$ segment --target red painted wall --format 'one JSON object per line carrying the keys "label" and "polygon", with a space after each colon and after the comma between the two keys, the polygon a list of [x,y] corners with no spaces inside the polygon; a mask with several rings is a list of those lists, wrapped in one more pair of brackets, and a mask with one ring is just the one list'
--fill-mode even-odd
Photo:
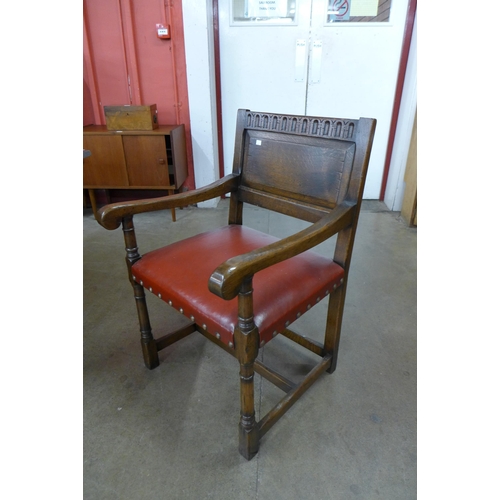
{"label": "red painted wall", "polygon": [[[93,124],[105,125],[103,105],[144,105],[157,104],[159,124],[184,124],[186,128],[186,137],[188,165],[188,177],[183,186],[189,189],[194,189],[194,178],[185,57],[182,6],[180,1],[164,0],[84,0],[84,57],[83,108],[84,125]],[[170,25],[172,39],[158,39],[156,32],[156,24]]]}

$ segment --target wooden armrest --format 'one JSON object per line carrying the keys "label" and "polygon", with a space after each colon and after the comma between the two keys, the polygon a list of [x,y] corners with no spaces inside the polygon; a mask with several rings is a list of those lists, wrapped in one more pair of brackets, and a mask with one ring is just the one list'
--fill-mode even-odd
{"label": "wooden armrest", "polygon": [[202,188],[191,191],[162,197],[109,204],[101,208],[98,212],[96,218],[99,223],[104,227],[111,230],[116,229],[120,226],[121,220],[125,217],[135,215],[135,214],[187,206],[221,196],[236,189],[239,181],[239,176],[235,174],[230,174]]}
{"label": "wooden armrest", "polygon": [[349,204],[341,204],[333,209],[329,214],[307,228],[293,235],[266,246],[228,260],[219,266],[210,277],[208,286],[211,292],[227,300],[233,299],[238,293],[244,279],[272,265],[283,261],[310,249],[337,233],[342,229],[349,226],[352,222],[355,211],[355,205]]}

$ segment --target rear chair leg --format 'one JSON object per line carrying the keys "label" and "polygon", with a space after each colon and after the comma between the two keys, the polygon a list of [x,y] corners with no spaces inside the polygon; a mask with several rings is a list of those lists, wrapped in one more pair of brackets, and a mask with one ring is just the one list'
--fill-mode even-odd
{"label": "rear chair leg", "polygon": [[328,307],[327,322],[326,326],[324,347],[326,352],[332,355],[332,360],[327,372],[332,373],[335,371],[337,363],[338,354],[342,320],[343,308],[345,297],[345,286],[342,286],[330,295]]}

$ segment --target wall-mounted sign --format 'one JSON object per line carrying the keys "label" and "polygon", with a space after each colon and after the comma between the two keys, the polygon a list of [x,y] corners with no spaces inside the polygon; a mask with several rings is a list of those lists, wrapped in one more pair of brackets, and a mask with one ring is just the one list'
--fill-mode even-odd
{"label": "wall-mounted sign", "polygon": [[356,22],[388,22],[389,20],[392,0],[328,0],[327,7],[326,23],[334,23],[339,21]]}
{"label": "wall-mounted sign", "polygon": [[248,0],[248,9],[247,13],[248,17],[255,18],[264,18],[285,17],[287,16],[288,0]]}
{"label": "wall-mounted sign", "polygon": [[350,16],[371,16],[373,17],[378,15],[379,0],[351,0],[351,4]]}
{"label": "wall-mounted sign", "polygon": [[328,19],[327,17],[328,22],[344,21],[348,21],[350,16],[351,0],[330,0],[328,7]]}

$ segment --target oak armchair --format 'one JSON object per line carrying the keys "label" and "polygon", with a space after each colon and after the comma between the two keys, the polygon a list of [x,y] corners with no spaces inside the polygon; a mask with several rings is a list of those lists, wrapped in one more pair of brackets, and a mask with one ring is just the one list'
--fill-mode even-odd
{"label": "oak armchair", "polygon": [[[208,186],[193,191],[160,198],[107,205],[99,210],[96,220],[107,229],[116,229],[121,225],[124,233],[129,279],[133,288],[138,312],[144,361],[149,370],[159,365],[158,351],[197,331],[237,358],[240,368],[241,409],[239,427],[239,452],[249,460],[257,453],[260,440],[271,427],[325,371],[332,373],[336,368],[344,303],[349,269],[362,196],[376,124],[374,119],[344,119],[285,115],[238,110],[233,172]],[[191,205],[230,193],[228,225],[140,255],[132,223],[134,214]],[[298,385],[256,359],[259,349],[278,335],[285,336],[319,356],[319,362]],[[243,204],[252,204],[302,219],[311,223],[306,229],[281,240],[242,225]],[[147,309],[145,289],[189,318],[192,323],[157,339],[153,336]],[[329,301],[324,343],[320,343],[292,331],[289,326],[328,294]],[[256,371],[287,393],[283,399],[257,423],[254,408],[254,375]],[[310,249],[337,233],[337,238],[333,259],[323,257]]]}

